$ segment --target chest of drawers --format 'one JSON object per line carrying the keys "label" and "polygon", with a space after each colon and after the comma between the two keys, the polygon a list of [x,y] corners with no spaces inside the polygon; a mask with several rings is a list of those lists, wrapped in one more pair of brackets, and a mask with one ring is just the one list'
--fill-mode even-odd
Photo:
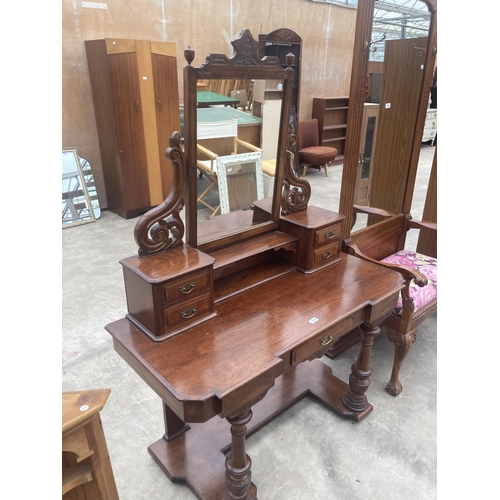
{"label": "chest of drawers", "polygon": [[313,272],[322,267],[340,259],[340,237],[344,216],[318,207],[309,207],[307,211],[287,215],[280,218],[280,230],[299,238],[297,254],[292,259],[292,263],[298,267],[304,272]]}
{"label": "chest of drawers", "polygon": [[183,245],[168,252],[146,258],[132,257],[121,260],[123,268],[127,298],[128,318],[154,340],[161,341],[215,315],[213,295],[213,258],[191,247]]}

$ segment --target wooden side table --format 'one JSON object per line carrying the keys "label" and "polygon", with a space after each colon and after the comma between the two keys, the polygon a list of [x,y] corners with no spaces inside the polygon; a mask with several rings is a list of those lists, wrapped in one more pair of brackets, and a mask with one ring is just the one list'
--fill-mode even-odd
{"label": "wooden side table", "polygon": [[62,495],[65,500],[89,499],[104,500],[115,500],[119,499],[100,416],[100,412],[103,408],[111,391],[107,389],[92,390],[62,393]]}

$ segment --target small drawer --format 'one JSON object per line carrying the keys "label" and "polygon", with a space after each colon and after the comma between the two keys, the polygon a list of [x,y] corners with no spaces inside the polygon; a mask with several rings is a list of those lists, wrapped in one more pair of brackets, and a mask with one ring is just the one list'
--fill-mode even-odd
{"label": "small drawer", "polygon": [[349,331],[355,326],[355,321],[358,321],[359,313],[348,317],[343,320],[337,325],[329,330],[324,331],[307,341],[299,347],[298,347],[291,352],[291,363],[293,367],[300,362],[322,356],[325,352],[333,346],[340,335]]}
{"label": "small drawer", "polygon": [[171,329],[175,326],[181,326],[202,317],[211,311],[211,297],[209,293],[203,295],[181,303],[176,306],[164,310],[164,327],[166,331]]}
{"label": "small drawer", "polygon": [[338,257],[339,253],[339,242],[338,240],[333,243],[329,245],[325,246],[314,251],[313,265],[317,265],[330,260],[334,260]]}
{"label": "small drawer", "polygon": [[336,223],[338,224],[331,225],[324,228],[319,229],[315,231],[314,242],[314,246],[316,247],[329,242],[334,239],[339,237],[341,232],[341,223]]}
{"label": "small drawer", "polygon": [[208,291],[209,283],[209,279],[208,270],[202,273],[183,278],[174,282],[170,282],[163,286],[163,306],[168,305],[174,301],[183,298],[183,299],[193,295],[197,295],[204,291]]}

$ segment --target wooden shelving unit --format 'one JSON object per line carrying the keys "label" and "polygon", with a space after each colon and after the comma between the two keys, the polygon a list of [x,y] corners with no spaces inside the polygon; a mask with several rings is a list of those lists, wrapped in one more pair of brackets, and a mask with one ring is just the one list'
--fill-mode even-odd
{"label": "wooden shelving unit", "polygon": [[328,98],[313,98],[313,105],[312,118],[317,118],[319,123],[320,142],[323,146],[334,147],[339,151],[333,164],[338,164],[343,163],[344,157],[346,133],[347,129],[347,114],[349,101],[349,97],[332,97]]}

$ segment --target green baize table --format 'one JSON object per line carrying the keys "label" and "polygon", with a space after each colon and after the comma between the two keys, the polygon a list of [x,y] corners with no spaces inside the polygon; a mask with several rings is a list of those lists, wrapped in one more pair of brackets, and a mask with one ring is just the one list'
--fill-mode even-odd
{"label": "green baize table", "polygon": [[236,108],[239,103],[239,99],[237,99],[219,94],[214,92],[206,91],[197,91],[197,104],[199,108],[205,108],[211,105],[228,105]]}

